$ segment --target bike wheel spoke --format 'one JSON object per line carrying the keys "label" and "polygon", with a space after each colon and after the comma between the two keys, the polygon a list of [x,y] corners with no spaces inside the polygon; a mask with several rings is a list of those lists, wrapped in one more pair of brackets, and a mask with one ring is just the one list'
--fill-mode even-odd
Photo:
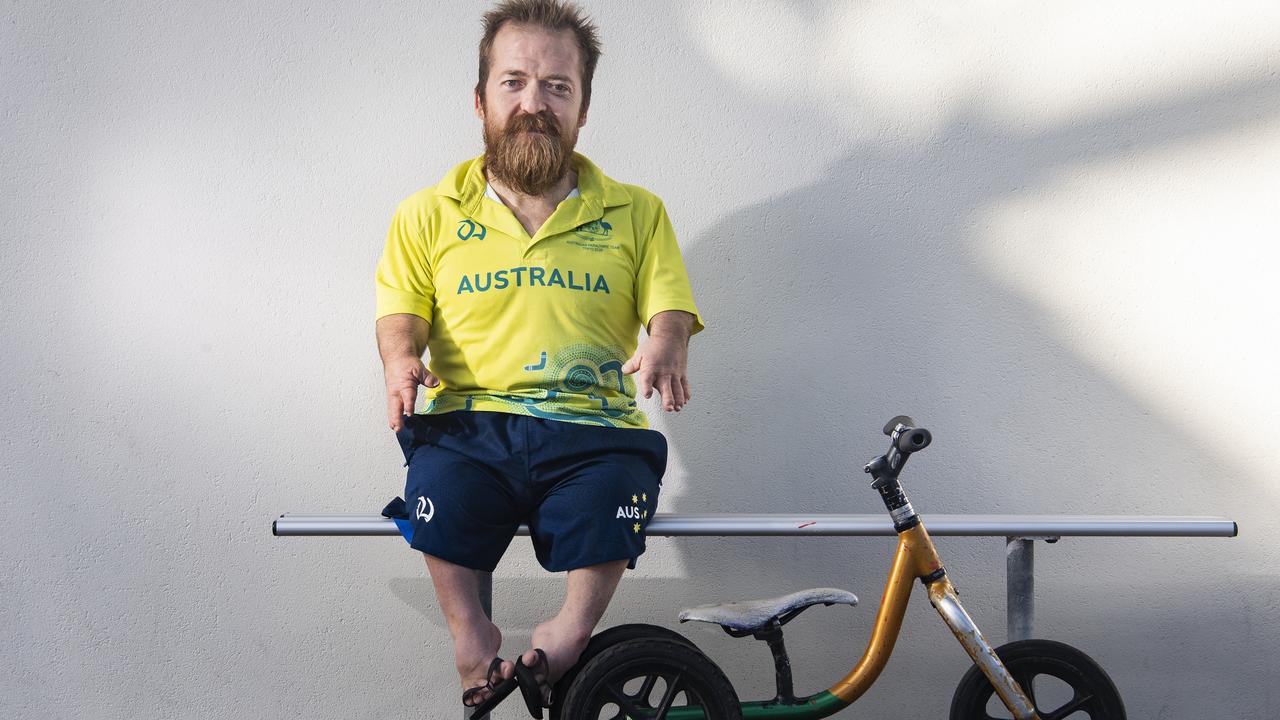
{"label": "bike wheel spoke", "polygon": [[[1008,718],[999,718],[991,715],[986,709],[985,704],[984,706],[981,717],[976,720],[1011,720]],[[992,699],[996,700],[1000,700],[1000,707],[1005,707],[1003,702],[995,691],[994,687],[988,685],[991,691],[987,699],[988,704]]]}
{"label": "bike wheel spoke", "polygon": [[658,674],[654,673],[646,676],[641,688],[635,696],[647,703],[649,697],[656,683],[659,678]]}
{"label": "bike wheel spoke", "polygon": [[619,705],[629,718],[640,718],[649,717],[644,713],[644,709],[637,706],[634,698],[624,693],[620,684],[615,685],[608,685],[607,689],[614,702]]}
{"label": "bike wheel spoke", "polygon": [[674,701],[675,696],[679,691],[679,686],[683,676],[683,672],[677,672],[672,678],[667,679],[667,686],[662,699],[657,710],[657,714],[654,720],[663,720]]}
{"label": "bike wheel spoke", "polygon": [[1083,708],[1093,700],[1093,695],[1082,695],[1077,691],[1075,696],[1065,705],[1049,714],[1042,714],[1042,720],[1060,720]]}

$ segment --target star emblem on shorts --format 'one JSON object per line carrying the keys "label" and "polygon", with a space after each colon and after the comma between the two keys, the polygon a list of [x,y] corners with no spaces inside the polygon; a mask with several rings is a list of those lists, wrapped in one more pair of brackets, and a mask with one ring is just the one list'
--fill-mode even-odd
{"label": "star emblem on shorts", "polygon": [[639,500],[637,496],[633,494],[631,497],[631,502],[634,504],[638,502]]}
{"label": "star emblem on shorts", "polygon": [[645,493],[641,495],[641,498],[642,500],[647,502],[647,493]]}
{"label": "star emblem on shorts", "polygon": [[633,526],[633,533],[639,533],[641,527],[640,523],[635,523]]}

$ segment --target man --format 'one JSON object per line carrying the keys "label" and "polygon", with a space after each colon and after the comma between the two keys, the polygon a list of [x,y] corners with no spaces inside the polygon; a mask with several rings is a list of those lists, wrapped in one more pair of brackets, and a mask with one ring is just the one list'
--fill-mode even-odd
{"label": "man", "polygon": [[[634,400],[660,393],[664,411],[679,411],[691,398],[686,369],[688,337],[702,328],[672,229],[661,201],[643,189],[613,181],[573,148],[586,121],[600,48],[595,29],[575,6],[556,0],[510,0],[486,14],[474,107],[483,127],[485,154],[456,167],[440,182],[399,204],[377,272],[377,340],[385,371],[389,424],[397,433],[409,467],[405,496],[384,509],[425,560],[452,637],[465,702],[481,715],[512,691],[515,676],[535,717],[549,703],[550,685],[577,660],[626,568],[644,551],[644,529],[656,506],[668,448]],[[559,613],[532,629],[532,647],[512,663],[497,657],[502,633],[481,611],[476,570],[492,572],[520,523],[528,523],[538,560],[548,571],[567,571],[566,595]],[[414,415],[419,384],[428,387],[425,410]],[[648,339],[636,346],[642,323]],[[420,359],[430,349],[430,370]]]}

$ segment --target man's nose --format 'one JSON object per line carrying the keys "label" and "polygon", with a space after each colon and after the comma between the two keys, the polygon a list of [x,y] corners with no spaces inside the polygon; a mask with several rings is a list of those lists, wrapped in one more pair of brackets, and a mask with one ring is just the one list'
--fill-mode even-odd
{"label": "man's nose", "polygon": [[539,83],[532,82],[527,84],[520,96],[520,105],[522,112],[530,114],[536,114],[548,108],[545,98],[544,92]]}

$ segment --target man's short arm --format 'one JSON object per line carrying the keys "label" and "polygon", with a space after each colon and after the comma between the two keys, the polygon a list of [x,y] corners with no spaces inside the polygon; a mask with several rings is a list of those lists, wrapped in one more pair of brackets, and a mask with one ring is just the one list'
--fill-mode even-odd
{"label": "man's short arm", "polygon": [[675,339],[683,344],[687,345],[689,339],[696,320],[695,314],[680,310],[667,310],[655,314],[650,320],[647,330],[648,335],[652,337],[667,337]]}
{"label": "man's short arm", "polygon": [[429,337],[430,325],[425,319],[414,314],[397,313],[380,317],[376,323],[376,332],[377,344],[384,366],[391,362],[408,358],[420,359],[427,347]]}

